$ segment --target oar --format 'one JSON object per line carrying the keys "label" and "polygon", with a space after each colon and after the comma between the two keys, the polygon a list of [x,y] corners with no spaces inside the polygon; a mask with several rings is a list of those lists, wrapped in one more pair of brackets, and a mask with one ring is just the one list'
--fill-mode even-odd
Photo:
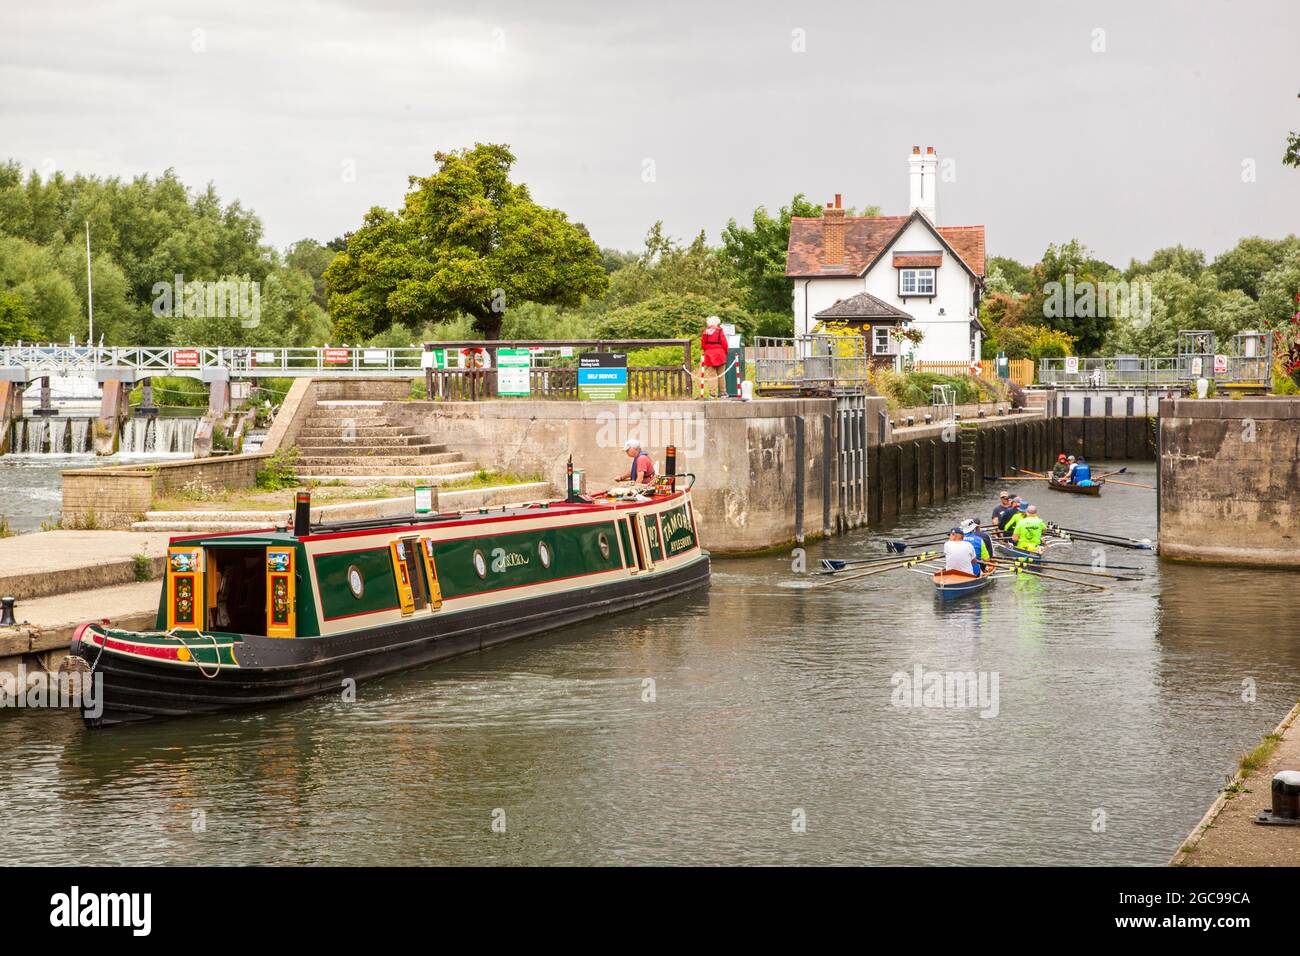
{"label": "oar", "polygon": [[[1141,578],[1111,574],[1107,573],[1094,571],[1066,570],[1061,573],[1071,575],[1081,575],[1101,577],[1114,580],[1127,581],[1135,581],[1142,580]],[[1016,564],[1031,564],[1030,559],[1018,558],[1013,560]]]}
{"label": "oar", "polygon": [[[1059,566],[1086,567],[1091,568],[1095,566],[1091,563],[1075,562],[1054,559],[1050,559],[1049,564],[1053,567]],[[1147,570],[1147,568],[1140,566],[1112,565],[1108,564],[1104,567],[1119,570]]]}
{"label": "oar", "polygon": [[910,567],[931,559],[927,557],[910,557],[882,566],[869,568],[865,570],[836,575],[831,577],[826,581],[813,586],[815,587],[826,587],[847,580],[853,580],[887,571]]}
{"label": "oar", "polygon": [[887,550],[901,554],[909,548],[926,547],[942,543],[947,540],[946,536],[942,538],[937,538],[921,542],[909,542],[897,539],[891,540],[885,542]]}
{"label": "oar", "polygon": [[1140,541],[1133,539],[1101,534],[1078,529],[1065,528],[1055,525],[1049,525],[1052,531],[1064,532],[1074,539],[1096,543],[1109,544],[1132,549],[1145,550],[1155,550],[1149,540]]}
{"label": "oar", "polygon": [[[889,555],[870,558],[846,559],[822,558],[821,565],[823,571],[817,573],[836,573],[855,566],[870,565],[892,562],[900,559],[895,555]],[[923,557],[919,553],[916,557]]]}
{"label": "oar", "polygon": [[1155,490],[1153,486],[1146,485],[1132,482],[1122,481],[1107,478],[1102,480],[1107,484],[1113,484],[1122,486],[1138,488],[1148,490]]}
{"label": "oar", "polygon": [[1099,477],[1104,479],[1109,477],[1113,475],[1123,474],[1127,472],[1127,465],[1117,470],[1104,473]]}
{"label": "oar", "polygon": [[1106,586],[1094,584],[1089,582],[1080,581],[1028,568],[1029,567],[1021,566],[1016,568],[1017,573],[1034,575],[1038,577],[1061,581],[1091,588],[1101,591],[1108,590]]}
{"label": "oar", "polygon": [[1025,475],[1029,475],[1046,480],[1050,477],[1049,475],[1042,473],[1020,468],[1016,466],[1011,466],[1011,470]]}

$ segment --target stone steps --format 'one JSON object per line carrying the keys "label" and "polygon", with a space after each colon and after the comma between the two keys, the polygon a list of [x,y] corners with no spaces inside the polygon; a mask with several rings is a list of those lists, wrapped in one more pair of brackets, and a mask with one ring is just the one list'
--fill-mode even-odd
{"label": "stone steps", "polygon": [[304,426],[299,433],[295,442],[301,446],[327,445],[340,443],[344,435],[349,435],[352,441],[370,441],[379,440],[386,443],[419,444],[429,442],[428,437],[417,433],[408,428],[396,426],[386,427],[360,427],[350,430],[342,428],[311,428]]}
{"label": "stone steps", "polygon": [[463,454],[459,452],[447,451],[445,446],[428,444],[420,445],[378,445],[357,443],[340,445],[300,447],[300,458],[305,463],[317,459],[335,460],[341,458],[357,458],[367,460],[377,457],[397,457],[425,459],[432,463],[459,461],[463,460]]}
{"label": "stone steps", "polygon": [[478,473],[477,469],[470,471],[442,474],[432,476],[424,472],[413,472],[412,469],[398,467],[391,470],[380,470],[367,468],[347,469],[334,469],[327,473],[323,472],[307,474],[300,472],[300,477],[305,481],[317,483],[335,483],[348,486],[362,486],[383,483],[395,483],[410,484],[427,482],[436,485],[471,479]]}
{"label": "stone steps", "polygon": [[371,463],[355,463],[355,459],[339,459],[317,464],[301,466],[295,469],[300,478],[321,481],[322,475],[339,476],[372,476],[379,478],[396,474],[413,474],[421,480],[437,478],[447,481],[449,475],[472,475],[478,472],[477,464],[466,462],[451,462],[439,464],[427,464],[420,462],[403,462],[400,458],[394,461],[376,460]]}
{"label": "stone steps", "polygon": [[432,475],[449,470],[463,470],[473,463],[465,462],[461,453],[422,454],[390,454],[394,449],[388,448],[366,452],[355,449],[332,455],[319,455],[301,456],[296,469],[299,473],[317,469],[343,467],[376,467],[405,466],[428,469]]}

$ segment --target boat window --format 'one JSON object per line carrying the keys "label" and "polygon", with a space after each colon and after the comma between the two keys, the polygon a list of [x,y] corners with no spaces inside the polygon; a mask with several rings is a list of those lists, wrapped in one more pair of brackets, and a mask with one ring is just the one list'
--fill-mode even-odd
{"label": "boat window", "polygon": [[208,573],[212,576],[207,591],[208,597],[207,620],[209,628],[219,631],[260,636],[266,636],[267,614],[267,601],[266,546],[252,547],[214,547],[207,550]]}
{"label": "boat window", "polygon": [[598,536],[598,546],[601,554],[604,559],[608,560],[610,556],[610,544],[609,539],[606,533],[602,531]]}
{"label": "boat window", "polygon": [[545,541],[538,540],[537,547],[539,558],[544,568],[550,569],[552,562],[552,556],[550,548]]}
{"label": "boat window", "polygon": [[482,551],[476,549],[473,553],[473,564],[476,572],[481,579],[486,579],[487,575],[487,563]]}

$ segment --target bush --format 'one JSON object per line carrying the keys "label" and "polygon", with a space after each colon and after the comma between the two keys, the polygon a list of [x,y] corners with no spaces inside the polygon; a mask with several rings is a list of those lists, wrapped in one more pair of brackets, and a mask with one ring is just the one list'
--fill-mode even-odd
{"label": "bush", "polygon": [[993,326],[984,342],[983,351],[985,358],[991,358],[1004,351],[1009,359],[1031,358],[1036,362],[1042,358],[1061,358],[1072,354],[1076,339],[1063,332],[1036,325],[1016,325],[1012,326]]}
{"label": "bush", "polygon": [[968,404],[999,399],[1001,395],[998,389],[990,383],[972,376],[951,376],[929,372],[899,373],[885,367],[872,372],[871,382],[885,399],[891,409],[930,405],[932,396],[932,387],[937,384],[953,386],[954,400],[957,404]]}
{"label": "bush", "polygon": [[705,327],[705,320],[711,315],[718,315],[723,322],[733,324],[748,338],[752,332],[753,318],[733,303],[716,301],[694,293],[678,294],[670,293],[659,295],[645,301],[612,310],[595,324],[596,337],[603,339],[640,339],[697,338]]}
{"label": "bush", "polygon": [[281,490],[296,487],[298,483],[296,471],[300,458],[298,446],[294,445],[275,452],[257,472],[256,481],[257,487],[266,490]]}
{"label": "bush", "polygon": [[[206,408],[209,402],[209,393],[208,386],[199,380],[185,377],[152,377],[153,399],[155,405],[161,406]],[[130,393],[129,402],[134,405],[141,405],[143,396],[143,385],[137,384]]]}

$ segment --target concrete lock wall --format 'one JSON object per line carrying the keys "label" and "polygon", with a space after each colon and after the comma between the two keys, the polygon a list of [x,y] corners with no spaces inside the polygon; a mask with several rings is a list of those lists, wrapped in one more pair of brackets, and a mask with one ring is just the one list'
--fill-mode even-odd
{"label": "concrete lock wall", "polygon": [[97,527],[104,528],[125,527],[141,519],[155,498],[193,482],[217,488],[248,488],[255,484],[257,470],[270,455],[261,452],[253,454],[158,463],[146,465],[62,471],[62,527],[67,528]]}
{"label": "concrete lock wall", "polygon": [[1300,566],[1300,400],[1290,396],[1244,400],[1176,399],[1161,402],[1159,426],[1159,554],[1164,558],[1201,562],[1295,568]]}
{"label": "concrete lock wall", "polygon": [[[395,422],[411,425],[489,467],[538,476],[563,489],[567,457],[572,454],[575,469],[585,471],[588,488],[606,488],[630,463],[622,448],[627,437],[639,438],[662,472],[666,445],[677,446],[679,473],[695,473],[694,497],[703,544],[718,553],[754,551],[784,545],[802,535],[813,536],[822,533],[829,477],[824,460],[824,443],[828,428],[833,439],[835,404],[834,399],[774,399],[751,402],[607,402],[510,400],[473,402],[411,401],[387,404],[384,412]],[[803,455],[796,455],[801,430]]]}
{"label": "concrete lock wall", "polygon": [[[986,494],[986,476],[999,478],[1010,474],[1013,466],[1031,470],[1046,470],[1056,455],[1052,422],[1034,417],[1020,420],[989,420],[911,430],[920,433],[914,438],[896,434],[892,442],[873,445],[870,450],[869,516],[872,523],[892,523],[898,516],[966,494]],[[1037,483],[1024,481],[1024,493],[1034,493]],[[975,510],[982,516],[986,502],[972,502]],[[995,490],[1005,485],[994,483]]]}

